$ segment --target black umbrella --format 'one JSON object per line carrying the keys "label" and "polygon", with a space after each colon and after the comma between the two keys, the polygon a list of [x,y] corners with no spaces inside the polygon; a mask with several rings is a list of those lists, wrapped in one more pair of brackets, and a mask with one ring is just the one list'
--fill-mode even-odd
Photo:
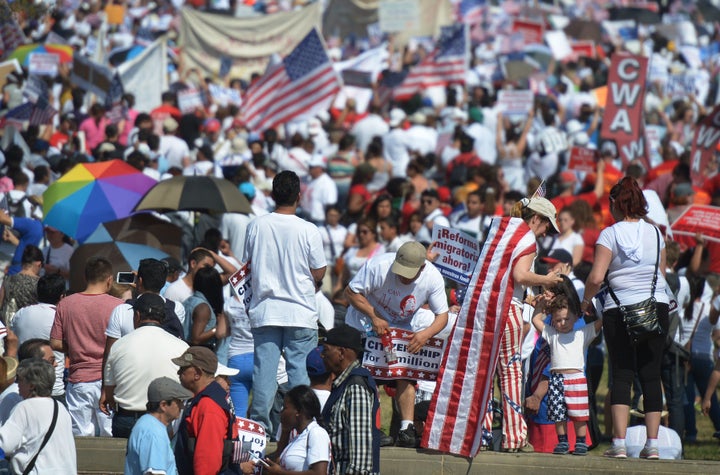
{"label": "black umbrella", "polygon": [[648,25],[653,24],[657,24],[661,22],[661,15],[657,12],[652,11],[645,8],[631,7],[625,7],[621,8],[612,8],[608,9],[610,20],[614,21],[625,20],[635,20],[639,23]]}
{"label": "black umbrella", "polygon": [[227,180],[208,176],[179,176],[161,181],[147,192],[136,206],[134,210],[176,211],[227,212],[250,214],[252,210],[249,202],[236,186]]}

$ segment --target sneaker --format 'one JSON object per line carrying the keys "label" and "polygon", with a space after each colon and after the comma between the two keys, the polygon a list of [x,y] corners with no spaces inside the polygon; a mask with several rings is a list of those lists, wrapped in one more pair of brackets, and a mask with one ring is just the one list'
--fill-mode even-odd
{"label": "sneaker", "polygon": [[568,442],[559,442],[555,447],[552,453],[556,455],[565,455],[569,453],[569,446]]}
{"label": "sneaker", "polygon": [[397,446],[402,447],[411,448],[415,448],[419,446],[419,437],[418,439],[413,423],[408,428],[399,431],[397,437]]}
{"label": "sneaker", "polygon": [[639,458],[643,459],[652,460],[658,460],[659,458],[659,451],[657,447],[649,447],[645,446],[641,451],[639,455]]}
{"label": "sneaker", "polygon": [[574,450],[572,455],[583,456],[587,455],[588,451],[588,447],[586,443],[576,442]]}
{"label": "sneaker", "polygon": [[622,447],[616,446],[612,446],[607,450],[605,451],[603,455],[610,458],[618,458],[623,459],[627,458],[627,454],[626,449],[623,445]]}
{"label": "sneaker", "polygon": [[720,439],[720,431],[717,431],[713,433],[712,437],[718,439]]}
{"label": "sneaker", "polygon": [[393,446],[395,442],[392,436],[388,435],[383,432],[382,431],[380,438],[380,447]]}

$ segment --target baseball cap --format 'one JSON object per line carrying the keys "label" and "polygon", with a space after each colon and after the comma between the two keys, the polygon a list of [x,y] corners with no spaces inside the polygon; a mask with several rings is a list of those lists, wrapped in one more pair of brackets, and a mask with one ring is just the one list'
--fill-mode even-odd
{"label": "baseball cap", "polygon": [[308,167],[320,167],[324,169],[326,168],[327,164],[323,156],[319,154],[314,154],[308,163]]}
{"label": "baseball cap", "polygon": [[165,300],[159,295],[151,293],[144,293],[138,297],[138,298],[132,305],[133,309],[139,312],[143,316],[156,316],[165,317]]}
{"label": "baseball cap", "polygon": [[235,368],[230,368],[223,364],[219,363],[218,364],[217,369],[215,372],[215,376],[234,376],[238,374],[239,373],[239,369]]}
{"label": "baseball cap", "polygon": [[183,270],[181,263],[175,258],[171,256],[169,256],[162,259],[160,261],[164,262],[167,268],[170,273]]}
{"label": "baseball cap", "polygon": [[325,366],[324,361],[322,357],[322,346],[318,346],[311,351],[308,355],[306,359],[306,369],[309,377],[327,375],[329,372]]}
{"label": "baseball cap", "polygon": [[425,264],[426,256],[426,249],[422,244],[416,241],[411,241],[403,244],[398,250],[391,268],[392,272],[402,277],[409,279],[413,279],[417,275],[420,268]]}
{"label": "baseball cap", "polygon": [[363,352],[362,336],[359,330],[356,329],[347,325],[343,325],[333,328],[328,331],[325,337],[324,343],[335,346],[352,349],[358,353]]}
{"label": "baseball cap", "polygon": [[153,380],[148,387],[147,394],[148,402],[158,403],[162,401],[177,399],[185,400],[193,397],[193,393],[183,387],[176,381],[168,377],[161,377]]}
{"label": "baseball cap", "polygon": [[547,263],[553,264],[562,263],[572,265],[573,259],[571,254],[567,250],[563,249],[554,249],[546,256],[541,258],[540,260]]}
{"label": "baseball cap", "polygon": [[218,367],[218,360],[216,355],[208,348],[199,346],[190,347],[180,356],[171,360],[173,363],[182,368],[193,366],[198,368],[207,373],[214,375]]}
{"label": "baseball cap", "polygon": [[560,232],[556,221],[557,212],[555,206],[550,201],[545,198],[539,197],[534,197],[529,200],[526,207],[534,211],[538,214],[549,219],[556,234]]}
{"label": "baseball cap", "polygon": [[389,120],[389,125],[392,127],[397,127],[405,120],[406,116],[405,112],[402,109],[395,108],[390,111]]}
{"label": "baseball cap", "polygon": [[178,122],[173,118],[171,117],[167,117],[162,123],[162,128],[167,131],[171,133],[173,133],[177,130],[178,126]]}
{"label": "baseball cap", "polygon": [[204,125],[205,131],[209,133],[212,132],[216,132],[220,130],[221,126],[220,122],[216,119],[212,118],[206,121]]}
{"label": "baseball cap", "polygon": [[578,182],[577,177],[572,171],[564,171],[560,173],[560,181],[565,184],[569,184]]}

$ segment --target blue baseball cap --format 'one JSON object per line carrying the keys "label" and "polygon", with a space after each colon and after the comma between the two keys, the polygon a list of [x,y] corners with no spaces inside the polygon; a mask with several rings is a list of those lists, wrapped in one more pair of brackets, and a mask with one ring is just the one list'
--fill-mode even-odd
{"label": "blue baseball cap", "polygon": [[309,378],[310,377],[327,375],[329,372],[325,366],[324,361],[322,357],[323,346],[318,346],[311,351],[308,355],[306,359],[306,367]]}

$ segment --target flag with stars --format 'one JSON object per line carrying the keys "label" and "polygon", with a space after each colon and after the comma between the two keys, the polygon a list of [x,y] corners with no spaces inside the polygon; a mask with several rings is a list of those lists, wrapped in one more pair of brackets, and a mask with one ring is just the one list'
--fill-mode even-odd
{"label": "flag with stars", "polygon": [[327,109],[341,87],[341,82],[331,63],[320,35],[314,28],[281,62],[271,65],[266,72],[248,91],[242,109],[243,117],[250,130],[261,131],[283,124],[299,116],[311,115],[320,110]]}
{"label": "flag with stars", "polygon": [[414,331],[391,327],[388,330],[396,358],[394,362],[388,362],[382,339],[376,336],[367,336],[365,346],[362,365],[372,374],[375,379],[389,380],[406,379],[433,381],[437,379],[444,350],[445,340],[438,338],[431,338],[419,352],[411,354],[407,348],[414,335]]}
{"label": "flag with stars", "polygon": [[246,310],[252,296],[251,276],[250,261],[240,266],[240,268],[230,276],[229,283],[237,295],[240,303],[244,306]]}
{"label": "flag with stars", "polygon": [[476,23],[482,20],[486,6],[486,0],[461,0],[458,6],[458,19],[468,24]]}
{"label": "flag with stars", "polygon": [[474,457],[479,452],[482,441],[483,420],[492,392],[493,377],[499,356],[500,343],[508,316],[514,287],[512,270],[517,260],[536,251],[536,236],[522,219],[506,217],[493,220],[456,323],[447,344],[420,446],[466,457]]}
{"label": "flag with stars", "polygon": [[32,109],[29,119],[29,123],[36,126],[45,125],[50,123],[57,112],[50,104],[46,96],[39,96]]}
{"label": "flag with stars", "polygon": [[437,41],[435,50],[417,65],[411,68],[409,73],[402,83],[394,91],[394,99],[399,100],[407,100],[415,93],[432,86],[445,86],[451,83],[464,83],[467,69],[468,51],[468,43],[467,28],[463,23],[449,26],[442,27],[440,37]]}
{"label": "flag with stars", "polygon": [[262,425],[254,421],[236,415],[235,420],[235,426],[237,430],[237,436],[233,441],[233,462],[237,463],[241,463],[259,458],[264,460],[266,445],[266,435]]}
{"label": "flag with stars", "polygon": [[2,126],[9,125],[14,125],[19,130],[23,130],[24,126],[28,122],[33,111],[33,104],[29,102],[25,102],[7,112],[2,121]]}

